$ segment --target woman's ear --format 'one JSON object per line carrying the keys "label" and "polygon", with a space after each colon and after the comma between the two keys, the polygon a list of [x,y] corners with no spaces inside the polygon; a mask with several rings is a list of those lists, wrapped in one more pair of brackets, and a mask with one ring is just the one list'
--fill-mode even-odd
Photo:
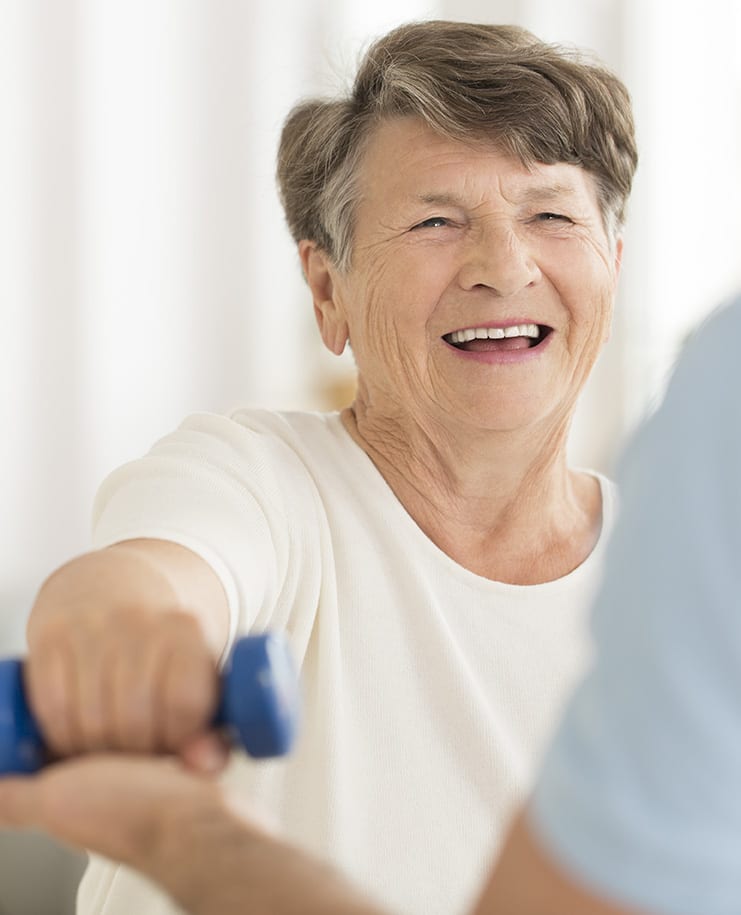
{"label": "woman's ear", "polygon": [[308,240],[299,241],[298,249],[304,275],[312,294],[316,319],[323,342],[331,352],[340,355],[344,350],[349,338],[349,330],[344,315],[344,311],[335,279],[336,271],[325,251],[318,247],[316,243]]}
{"label": "woman's ear", "polygon": [[[616,239],[613,266],[614,275],[613,286],[613,299],[616,294],[617,288],[622,266],[623,251],[624,245],[622,235]],[[612,315],[603,338],[603,345],[609,341],[612,329]]]}
{"label": "woman's ear", "polygon": [[620,275],[622,264],[624,245],[623,237],[621,236],[616,239],[614,265],[616,283]]}

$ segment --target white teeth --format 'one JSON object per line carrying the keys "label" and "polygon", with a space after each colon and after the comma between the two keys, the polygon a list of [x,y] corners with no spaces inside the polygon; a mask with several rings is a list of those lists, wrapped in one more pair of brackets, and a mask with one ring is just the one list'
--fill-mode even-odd
{"label": "white teeth", "polygon": [[514,325],[503,328],[471,328],[450,333],[450,338],[453,343],[461,343],[468,342],[475,339],[496,339],[509,338],[521,336],[537,339],[540,336],[537,324],[524,324],[520,325]]}

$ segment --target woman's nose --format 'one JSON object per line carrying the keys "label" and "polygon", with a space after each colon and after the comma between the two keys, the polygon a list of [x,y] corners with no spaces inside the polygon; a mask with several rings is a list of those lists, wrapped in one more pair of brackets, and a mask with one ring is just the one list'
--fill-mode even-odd
{"label": "woman's nose", "polygon": [[504,297],[512,296],[538,280],[541,274],[532,252],[512,227],[500,226],[489,226],[472,239],[459,275],[460,284],[465,288],[485,287]]}

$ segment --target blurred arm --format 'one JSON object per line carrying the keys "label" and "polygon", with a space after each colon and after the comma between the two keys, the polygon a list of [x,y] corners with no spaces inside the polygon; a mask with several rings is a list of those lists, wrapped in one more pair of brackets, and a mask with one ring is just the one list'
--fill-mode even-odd
{"label": "blurred arm", "polygon": [[0,779],[0,827],[37,828],[77,848],[86,848],[136,869],[161,886],[186,912],[196,915],[309,915],[384,915],[331,869],[261,830],[242,813],[217,782],[193,774],[176,760],[109,754],[78,758],[49,767],[33,778]]}
{"label": "blurred arm", "polygon": [[540,845],[533,834],[523,812],[514,822],[502,852],[472,915],[639,915],[639,910],[619,906],[597,896],[560,868]]}
{"label": "blurred arm", "polygon": [[609,547],[605,577],[592,614],[596,651],[594,665],[573,695],[547,756],[525,815],[517,821],[481,901],[477,915],[574,915],[646,911],[676,914],[730,915],[738,911],[741,889],[739,842],[741,835],[741,725],[738,712],[741,692],[741,488],[737,477],[741,461],[741,367],[736,352],[741,326],[741,300],[705,324],[686,348],[661,407],[642,428],[623,460],[621,471],[622,513]]}

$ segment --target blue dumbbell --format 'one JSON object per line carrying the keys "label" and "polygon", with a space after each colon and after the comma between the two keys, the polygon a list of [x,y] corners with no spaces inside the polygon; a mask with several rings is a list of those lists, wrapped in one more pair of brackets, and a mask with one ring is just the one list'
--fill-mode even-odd
{"label": "blue dumbbell", "polygon": [[[299,711],[299,695],[297,677],[286,641],[276,633],[245,637],[236,642],[222,676],[220,702],[212,724],[225,730],[233,743],[255,758],[280,756],[290,752],[296,733]],[[23,662],[18,659],[0,660],[0,775],[33,773],[47,763],[47,754],[43,739],[26,700],[23,681]]]}

